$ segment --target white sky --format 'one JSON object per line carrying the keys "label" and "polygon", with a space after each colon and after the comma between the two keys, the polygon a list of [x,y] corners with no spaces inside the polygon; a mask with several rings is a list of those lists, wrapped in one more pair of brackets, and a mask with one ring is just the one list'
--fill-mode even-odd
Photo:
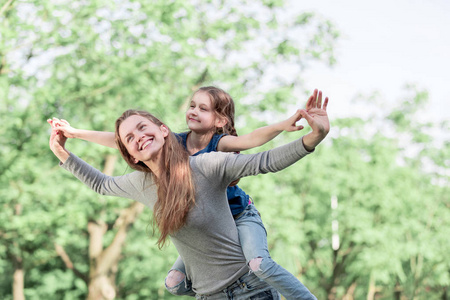
{"label": "white sky", "polygon": [[347,0],[314,0],[300,1],[292,0],[298,8],[304,11],[313,11],[332,21],[337,27],[342,35],[336,49],[337,64],[332,68],[317,64],[312,64],[304,75],[306,87],[311,88],[317,87],[332,99],[333,105],[329,107],[329,112],[339,116],[355,115],[358,111],[350,105],[350,101],[358,92],[367,95],[376,90],[380,91],[387,103],[398,101],[405,93],[403,87],[409,83],[415,83],[420,88],[424,88],[429,91],[430,103],[424,116],[438,120],[450,120],[450,0],[387,0],[369,1]]}

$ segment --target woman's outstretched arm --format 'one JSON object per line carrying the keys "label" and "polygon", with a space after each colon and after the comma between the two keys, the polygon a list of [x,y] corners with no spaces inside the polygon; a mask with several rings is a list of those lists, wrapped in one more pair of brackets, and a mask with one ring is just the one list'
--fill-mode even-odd
{"label": "woman's outstretched arm", "polygon": [[55,155],[62,162],[61,167],[69,171],[77,178],[95,192],[103,195],[114,196],[133,199],[142,203],[152,208],[156,200],[156,188],[149,174],[137,171],[120,176],[107,176],[78,157],[66,149],[66,143],[67,139],[61,131],[58,131],[58,126],[53,126],[49,142],[50,148]]}
{"label": "woman's outstretched arm", "polygon": [[196,166],[200,170],[204,171],[207,177],[213,178],[217,176],[224,178],[223,183],[226,184],[238,178],[271,172],[277,172],[288,167],[312,152],[315,148],[326,136],[330,129],[328,117],[326,110],[328,102],[328,98],[326,98],[322,106],[322,100],[321,95],[316,99],[307,103],[307,110],[301,110],[301,114],[307,121],[313,131],[297,140],[282,146],[266,151],[255,154],[243,155],[235,155],[219,152],[204,154],[203,157],[195,162]]}
{"label": "woman's outstretched arm", "polygon": [[[296,122],[302,118],[301,110],[299,109],[290,117],[280,122],[261,127],[247,134],[240,136],[227,135],[221,138],[218,144],[218,151],[229,152],[237,152],[257,147],[262,145],[270,141],[284,131],[291,132],[298,131],[303,129],[303,125],[296,125]],[[311,109],[314,101],[318,102],[318,96],[322,97],[322,93],[315,89],[312,95],[309,97],[306,105],[306,109]]]}

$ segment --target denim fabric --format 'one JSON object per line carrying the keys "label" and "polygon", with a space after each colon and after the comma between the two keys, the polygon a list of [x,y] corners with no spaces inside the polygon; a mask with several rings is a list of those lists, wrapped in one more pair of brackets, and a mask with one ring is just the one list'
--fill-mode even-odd
{"label": "denim fabric", "polygon": [[309,300],[317,300],[315,296],[294,276],[271,259],[268,249],[267,238],[267,234],[259,213],[254,205],[250,204],[246,208],[235,220],[238,230],[241,247],[248,263],[255,258],[261,257],[262,259],[259,270],[252,272],[262,280],[269,284],[284,296],[288,300],[294,299]]}
{"label": "denim fabric", "polygon": [[222,291],[211,295],[196,295],[196,299],[203,300],[220,300],[224,299],[229,300],[273,300],[279,300],[280,297],[277,291],[266,283],[259,279],[258,277],[251,273],[247,273],[234,283]]}
{"label": "denim fabric", "polygon": [[[185,279],[175,286],[173,287],[168,287],[166,283],[165,285],[166,289],[172,294],[176,296],[184,296],[182,295],[195,297],[195,293],[192,289],[192,284],[190,280],[188,280],[185,276]],[[169,272],[173,270],[177,270],[184,274],[186,274],[186,273],[184,265],[184,264],[180,265],[176,268],[172,268]]]}

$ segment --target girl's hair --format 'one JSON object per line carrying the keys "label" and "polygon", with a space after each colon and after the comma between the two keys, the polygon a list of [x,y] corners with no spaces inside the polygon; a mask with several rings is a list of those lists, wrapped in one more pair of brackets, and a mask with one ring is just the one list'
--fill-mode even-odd
{"label": "girl's hair", "polygon": [[[184,147],[166,125],[157,118],[146,111],[132,110],[127,110],[116,120],[115,129],[115,141],[123,157],[130,167],[139,171],[150,173],[158,188],[157,194],[158,199],[154,206],[153,213],[153,227],[156,224],[160,232],[160,236],[157,243],[160,249],[164,246],[168,235],[172,234],[178,230],[185,224],[188,211],[195,203],[195,192],[193,179],[189,162],[189,155]],[[142,116],[158,126],[164,125],[169,129],[169,133],[161,150],[161,157],[159,169],[161,172],[158,179],[148,166],[141,162],[134,163],[134,159],[128,152],[120,137],[119,128],[123,121],[134,115]]]}
{"label": "girl's hair", "polygon": [[234,102],[232,98],[228,93],[221,89],[213,86],[206,86],[198,89],[194,94],[201,92],[207,93],[211,101],[212,107],[217,117],[227,119],[227,124],[222,128],[216,128],[216,133],[220,134],[225,133],[231,135],[237,136],[236,130],[234,126],[235,109]]}

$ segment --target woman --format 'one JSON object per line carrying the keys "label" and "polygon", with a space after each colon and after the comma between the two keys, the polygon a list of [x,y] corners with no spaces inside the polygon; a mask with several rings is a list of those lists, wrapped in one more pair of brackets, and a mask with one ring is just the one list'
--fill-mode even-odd
{"label": "woman", "polygon": [[301,114],[312,128],[312,132],[300,139],[284,146],[252,155],[240,155],[216,152],[190,157],[167,126],[147,112],[127,110],[116,122],[116,141],[123,157],[129,165],[139,171],[117,177],[109,177],[96,170],[65,149],[66,138],[57,132],[57,123],[50,137],[50,147],[54,153],[62,162],[62,167],[68,170],[98,193],[129,198],[142,202],[154,210],[154,220],[160,232],[158,243],[161,248],[169,235],[186,266],[186,272],[198,299],[227,299],[231,295],[236,298],[279,299],[278,292],[250,273],[241,249],[235,224],[229,209],[225,190],[231,182],[241,177],[282,170],[311,152],[325,137],[330,129],[326,110],[328,99],[326,98],[322,107],[321,93],[318,98],[314,100],[308,111],[302,110]]}

